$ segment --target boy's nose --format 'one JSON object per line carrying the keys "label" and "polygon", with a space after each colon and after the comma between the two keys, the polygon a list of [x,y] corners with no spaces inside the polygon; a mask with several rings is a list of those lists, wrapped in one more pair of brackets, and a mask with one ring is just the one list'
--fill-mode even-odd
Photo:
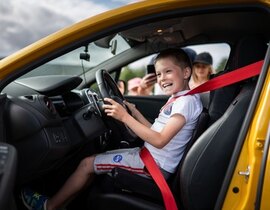
{"label": "boy's nose", "polygon": [[165,74],[161,74],[160,76],[160,80],[163,81],[165,79],[166,75]]}

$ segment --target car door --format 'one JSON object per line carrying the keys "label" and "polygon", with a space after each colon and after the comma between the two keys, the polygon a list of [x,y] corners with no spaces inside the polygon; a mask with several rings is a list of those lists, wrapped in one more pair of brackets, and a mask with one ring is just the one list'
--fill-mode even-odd
{"label": "car door", "polygon": [[263,158],[262,160],[259,178],[257,192],[256,197],[255,208],[256,210],[263,209],[270,209],[270,203],[268,199],[270,195],[269,193],[270,191],[270,183],[269,179],[270,173],[270,155],[269,151],[270,141],[270,124],[268,127],[267,135],[265,141]]}
{"label": "car door", "polygon": [[[270,100],[270,88],[269,49],[265,58],[264,63],[253,98],[251,104],[248,115],[248,119],[244,123],[243,128],[239,136],[242,135],[243,141],[238,145],[234,152],[230,167],[227,172],[226,179],[223,184],[223,188],[218,200],[219,201],[216,206],[216,209],[240,209],[259,209],[266,210],[270,208],[269,199],[269,173],[270,169],[269,162],[270,164],[269,147],[269,138]],[[225,196],[224,203],[223,202],[223,196]]]}
{"label": "car door", "polygon": [[161,108],[166,102],[168,98],[168,96],[162,96],[164,95],[156,96],[130,96],[126,95],[125,97],[128,102],[135,104],[136,108],[144,115],[149,122],[153,123],[155,118],[157,117]]}

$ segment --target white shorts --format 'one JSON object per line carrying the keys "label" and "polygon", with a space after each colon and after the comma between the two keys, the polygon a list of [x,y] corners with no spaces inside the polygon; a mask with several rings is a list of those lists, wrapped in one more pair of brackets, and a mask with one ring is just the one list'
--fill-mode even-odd
{"label": "white shorts", "polygon": [[135,148],[121,149],[109,151],[100,154],[95,157],[94,164],[94,169],[96,174],[103,174],[111,172],[112,168],[119,167],[128,170],[134,173],[139,174],[147,175],[148,173],[144,171],[145,166],[143,162],[140,157],[140,150],[142,150],[138,147]]}

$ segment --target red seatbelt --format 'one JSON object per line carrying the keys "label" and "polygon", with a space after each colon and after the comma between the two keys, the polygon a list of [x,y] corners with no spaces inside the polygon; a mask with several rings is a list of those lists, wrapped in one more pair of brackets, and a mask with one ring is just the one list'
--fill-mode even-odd
{"label": "red seatbelt", "polygon": [[[259,74],[261,70],[263,64],[263,60],[257,62],[238,69],[225,74],[221,75],[210,80],[188,92],[183,95],[188,95],[198,93],[214,90],[246,79],[250,78]],[[165,179],[155,161],[149,151],[144,147],[141,151],[140,156],[150,174],[158,186],[162,194],[163,199],[166,209],[167,210],[178,210],[175,200],[171,191]],[[180,96],[173,98],[170,103],[175,100]],[[168,104],[167,102],[163,108]]]}
{"label": "red seatbelt", "polygon": [[181,96],[190,95],[198,93],[200,93],[213,90],[227,86],[246,79],[250,78],[254,76],[259,75],[261,68],[263,64],[263,60],[262,60],[235,70],[222,75],[216,77],[210,80],[191,90],[185,94],[178,96],[172,98],[168,100],[168,102],[162,107],[160,111],[161,111],[169,104],[173,102],[178,98]]}
{"label": "red seatbelt", "polygon": [[166,209],[167,210],[176,210],[178,209],[173,195],[165,179],[157,165],[155,161],[150,153],[147,148],[144,147],[141,149],[140,156],[144,163],[148,171],[151,175],[155,182],[158,186],[161,191],[164,202]]}
{"label": "red seatbelt", "polygon": [[169,99],[165,105],[160,109],[160,113],[165,107],[168,107],[166,106],[172,103],[178,98],[182,96],[187,95],[185,94],[177,96],[176,96]]}
{"label": "red seatbelt", "polygon": [[189,95],[213,90],[226,86],[227,86],[246,79],[259,75],[260,72],[263,64],[263,60],[262,60],[246,66],[245,66],[229,72],[225,74],[218,76],[214,78],[191,90],[187,93],[184,95]]}

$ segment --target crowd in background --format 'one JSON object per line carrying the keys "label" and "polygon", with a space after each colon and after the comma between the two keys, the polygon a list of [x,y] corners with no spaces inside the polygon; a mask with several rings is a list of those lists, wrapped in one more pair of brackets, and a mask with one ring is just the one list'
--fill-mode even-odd
{"label": "crowd in background", "polygon": [[[210,79],[210,75],[214,73],[213,64],[213,60],[212,55],[208,52],[203,52],[198,54],[190,48],[182,48],[189,56],[192,64],[192,74],[189,80],[189,85],[190,89],[193,89],[209,80]],[[155,73],[148,73],[143,77],[135,77],[131,79],[126,82],[123,80],[118,80],[118,85],[119,89],[122,94],[133,95],[133,96],[138,95],[142,96],[153,95],[162,95],[163,93],[161,89],[156,82],[156,77]],[[154,68],[154,57],[146,68]]]}

